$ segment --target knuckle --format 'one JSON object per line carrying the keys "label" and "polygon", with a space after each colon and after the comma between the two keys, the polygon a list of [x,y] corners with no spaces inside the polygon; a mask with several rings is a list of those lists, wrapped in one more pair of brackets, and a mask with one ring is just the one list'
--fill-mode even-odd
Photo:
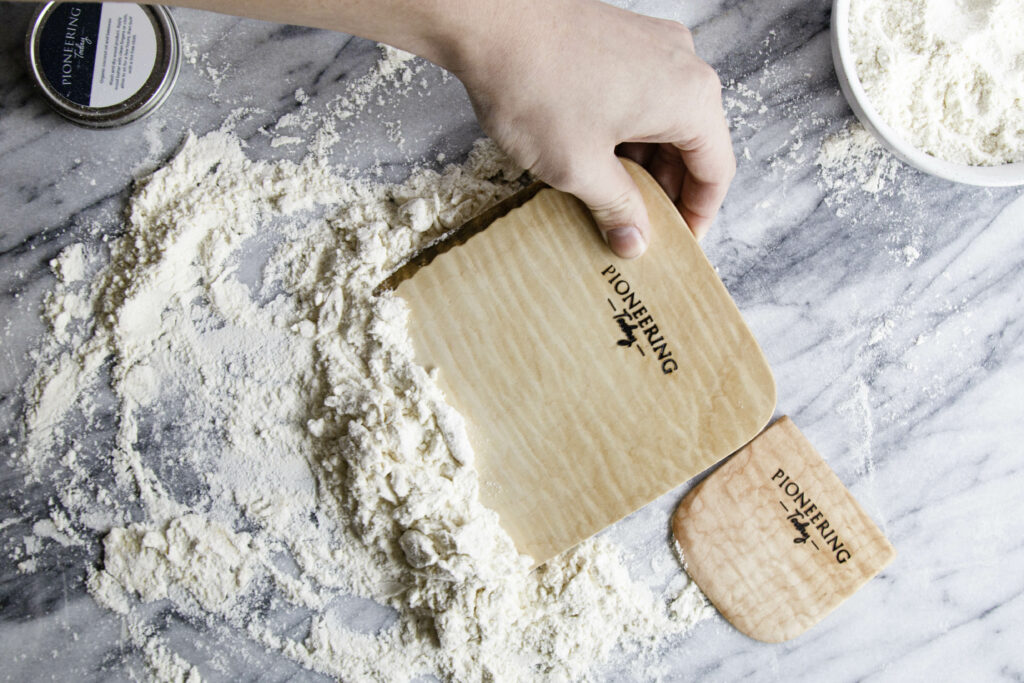
{"label": "knuckle", "polygon": [[705,62],[701,62],[695,66],[694,77],[702,91],[710,97],[718,98],[721,94],[722,86],[719,76],[715,69]]}
{"label": "knuckle", "polygon": [[673,42],[683,46],[690,51],[693,51],[695,47],[692,31],[683,24],[673,21],[666,20],[664,25]]}
{"label": "knuckle", "polygon": [[549,153],[548,158],[540,158],[530,171],[556,189],[571,193],[575,193],[586,186],[587,178],[586,165],[576,158],[566,156],[551,158]]}
{"label": "knuckle", "polygon": [[697,106],[703,111],[717,111],[721,109],[722,95],[722,83],[715,69],[702,60],[691,65],[685,77],[688,84],[686,90],[688,95]]}
{"label": "knuckle", "polygon": [[542,147],[536,164],[528,169],[550,185],[572,195],[577,195],[587,188],[594,178],[594,165],[588,156],[565,147],[564,143],[558,144],[556,139]]}
{"label": "knuckle", "polygon": [[634,204],[634,199],[633,194],[628,188],[620,191],[606,200],[597,202],[589,207],[596,217],[604,222],[610,222],[623,221],[631,216]]}

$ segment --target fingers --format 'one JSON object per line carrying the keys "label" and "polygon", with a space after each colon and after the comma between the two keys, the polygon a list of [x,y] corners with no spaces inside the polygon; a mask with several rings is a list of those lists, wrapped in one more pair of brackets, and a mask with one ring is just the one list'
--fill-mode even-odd
{"label": "fingers", "polygon": [[673,203],[678,203],[686,171],[679,149],[670,144],[647,145],[651,152],[651,160],[647,167],[650,174],[659,183]]}
{"label": "fingers", "polygon": [[610,153],[588,169],[585,182],[568,189],[589,207],[600,232],[613,252],[623,258],[635,258],[645,251],[650,240],[650,226],[646,208],[639,190],[629,174],[618,159]]}
{"label": "fingers", "polygon": [[702,238],[707,232],[721,206],[736,171],[736,163],[732,148],[731,139],[723,113],[719,110],[711,123],[705,126],[701,134],[689,143],[676,143],[685,171],[676,205],[698,240]]}
{"label": "fingers", "polygon": [[706,234],[722,203],[735,172],[735,161],[727,131],[724,144],[720,137],[700,144],[691,144],[685,151],[673,144],[627,143],[619,146],[618,150],[621,154],[642,164],[665,191],[697,238],[702,239]]}
{"label": "fingers", "polygon": [[[674,136],[650,136],[648,144],[632,142],[621,144],[619,148],[623,154],[645,166],[675,204],[697,238],[701,239],[707,232],[720,208],[737,168],[728,127],[721,104],[721,84],[713,70],[707,67],[695,72],[698,76],[698,85],[691,90],[693,106],[686,110],[684,122],[679,125]],[[665,143],[658,140],[670,140],[682,134],[686,136],[683,142]]]}

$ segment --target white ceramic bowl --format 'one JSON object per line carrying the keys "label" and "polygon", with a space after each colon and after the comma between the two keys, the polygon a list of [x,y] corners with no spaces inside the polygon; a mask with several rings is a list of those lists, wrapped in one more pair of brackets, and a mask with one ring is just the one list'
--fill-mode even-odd
{"label": "white ceramic bowl", "polygon": [[901,160],[922,171],[951,181],[980,186],[1011,186],[1024,184],[1024,163],[1014,163],[997,166],[974,166],[949,162],[926,153],[912,146],[884,121],[871,104],[856,74],[855,59],[850,45],[849,32],[850,0],[834,0],[831,21],[831,43],[834,65],[842,91],[858,119],[882,144]]}

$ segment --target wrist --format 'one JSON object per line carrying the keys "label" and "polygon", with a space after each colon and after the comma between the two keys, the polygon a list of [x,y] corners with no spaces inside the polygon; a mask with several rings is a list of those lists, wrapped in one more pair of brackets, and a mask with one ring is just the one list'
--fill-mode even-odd
{"label": "wrist", "polygon": [[[462,1],[440,0],[436,2],[424,2],[420,9],[421,15],[414,34],[409,37],[409,48],[398,45],[441,66],[464,80],[468,74],[486,72],[492,64],[501,63],[503,54],[507,54],[515,33],[522,29],[522,17],[513,17],[507,3],[485,0],[472,0]],[[525,5],[531,5],[530,0],[516,4],[516,14]]]}

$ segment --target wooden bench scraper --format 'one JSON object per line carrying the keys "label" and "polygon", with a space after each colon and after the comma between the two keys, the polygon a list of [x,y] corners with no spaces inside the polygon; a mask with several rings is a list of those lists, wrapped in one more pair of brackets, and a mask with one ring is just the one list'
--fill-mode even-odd
{"label": "wooden bench scraper", "polygon": [[788,417],[782,417],[697,485],[683,499],[672,518],[672,531],[688,574],[730,623],[743,633],[763,642],[782,642],[798,636],[823,619],[893,560],[896,551],[817,451]]}
{"label": "wooden bench scraper", "polygon": [[468,435],[477,455],[481,502],[499,513],[501,523],[520,551],[541,564],[676,487],[746,444],[767,424],[775,405],[775,385],[765,358],[730,297],[679,214],[657,183],[637,165],[624,161],[644,195],[653,228],[652,248],[636,261],[619,259],[605,246],[586,208],[576,198],[549,188],[541,190],[489,224],[487,228],[402,269],[386,282],[410,307],[409,331],[418,359],[426,368],[439,367],[439,383],[451,404],[466,418]]}

